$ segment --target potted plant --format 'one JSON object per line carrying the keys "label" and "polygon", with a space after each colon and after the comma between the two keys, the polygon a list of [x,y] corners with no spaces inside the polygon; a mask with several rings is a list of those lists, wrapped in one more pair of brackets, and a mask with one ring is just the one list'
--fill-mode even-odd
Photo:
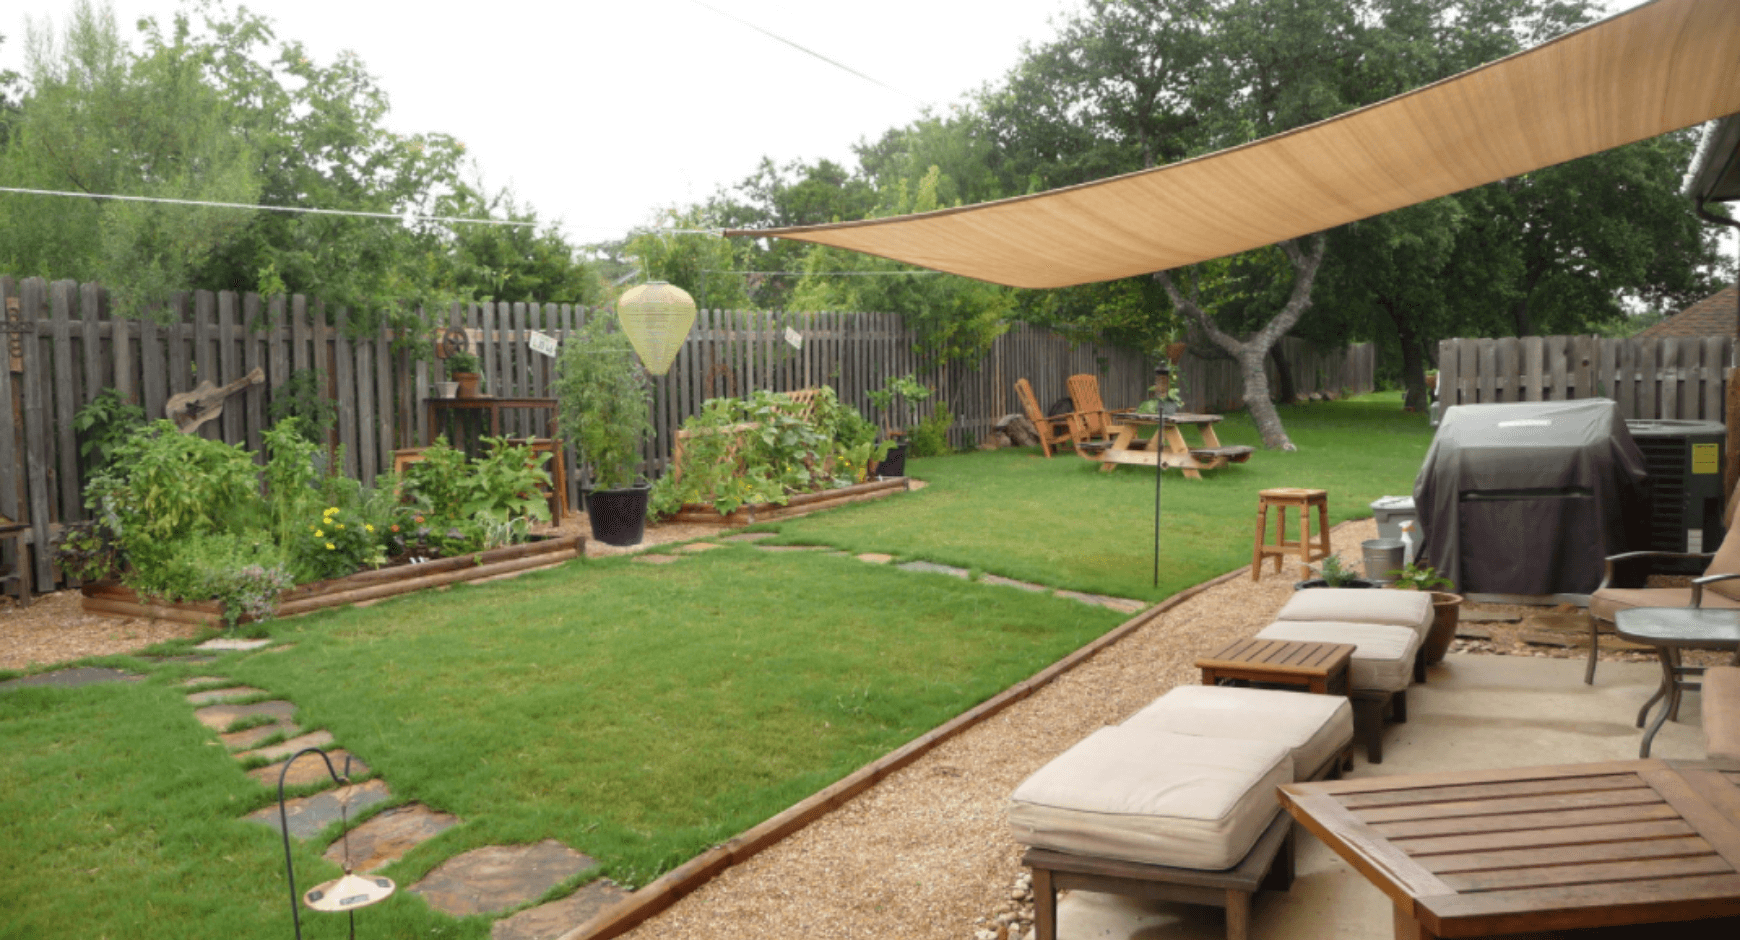
{"label": "potted plant", "polygon": [[590,467],[592,485],[586,491],[585,505],[594,539],[606,544],[624,546],[639,544],[643,536],[650,486],[636,480],[643,440],[652,432],[646,378],[627,336],[615,327],[615,316],[597,314],[563,343],[555,385],[561,424],[574,442],[583,463]]}
{"label": "potted plant", "polygon": [[1331,554],[1316,566],[1320,574],[1318,578],[1301,581],[1295,584],[1295,590],[1318,588],[1376,588],[1374,582],[1357,576],[1357,570],[1344,565],[1338,556]]}
{"label": "potted plant", "polygon": [[446,370],[450,380],[457,383],[457,397],[464,398],[478,397],[482,381],[480,359],[468,350],[459,350],[450,354],[446,360]]}
{"label": "potted plant", "polygon": [[1453,587],[1452,582],[1441,576],[1431,565],[1420,565],[1409,563],[1391,573],[1396,577],[1391,587],[1407,590],[1430,591],[1433,599],[1434,613],[1433,625],[1423,646],[1421,654],[1427,664],[1434,664],[1442,660],[1454,638],[1459,618],[1459,609],[1465,599],[1462,595],[1431,589]]}
{"label": "potted plant", "polygon": [[904,463],[908,452],[907,431],[916,421],[916,403],[927,399],[931,393],[930,389],[919,383],[912,374],[901,376],[891,376],[886,379],[882,389],[868,391],[867,395],[884,418],[884,433],[890,439],[899,439],[876,464],[875,473],[882,477],[904,477]]}

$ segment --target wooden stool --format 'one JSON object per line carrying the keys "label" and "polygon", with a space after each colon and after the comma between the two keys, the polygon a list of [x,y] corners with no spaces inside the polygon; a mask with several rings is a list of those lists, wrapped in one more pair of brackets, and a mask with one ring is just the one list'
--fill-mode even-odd
{"label": "wooden stool", "polygon": [[567,512],[567,492],[562,441],[558,439],[548,438],[507,438],[509,444],[529,447],[536,465],[538,455],[549,455],[550,460],[545,469],[550,477],[550,486],[538,488],[543,492],[550,511],[552,524],[559,525]]}
{"label": "wooden stool", "polygon": [[403,473],[411,465],[423,460],[426,447],[397,448],[393,452],[394,458],[393,473]]}
{"label": "wooden stool", "polygon": [[[1282,570],[1284,555],[1298,554],[1301,564],[1301,580],[1310,579],[1309,563],[1331,555],[1327,516],[1327,490],[1300,488],[1274,488],[1260,491],[1257,521],[1251,569],[1253,581],[1260,580],[1262,564],[1266,557],[1273,555],[1277,574]],[[1300,519],[1300,533],[1296,540],[1289,541],[1286,534],[1288,511],[1298,508]],[[1272,506],[1278,508],[1275,544],[1266,544],[1268,510]],[[1314,545],[1311,538],[1310,511],[1314,505],[1318,512],[1318,537]]]}

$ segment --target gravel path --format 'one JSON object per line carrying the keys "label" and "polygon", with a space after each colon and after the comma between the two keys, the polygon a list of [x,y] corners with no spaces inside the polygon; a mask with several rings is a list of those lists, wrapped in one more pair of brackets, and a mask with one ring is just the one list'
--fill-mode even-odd
{"label": "gravel path", "polygon": [[[1195,656],[1262,628],[1290,594],[1297,569],[1292,564],[1278,576],[1270,570],[1258,583],[1239,577],[1203,592],[1059,678],[1056,682],[948,742],[839,809],[771,849],[721,875],[626,936],[638,940],[738,936],[824,940],[839,938],[975,938],[982,931],[1019,936],[1022,925],[1020,848],[1010,839],[1005,813],[1009,794],[1030,774],[1100,726],[1119,722],[1173,686],[1196,682]],[[1345,523],[1332,532],[1332,545],[1344,561],[1359,565],[1360,541],[1377,536],[1374,519]],[[1016,929],[999,928],[999,914],[1015,914]]]}

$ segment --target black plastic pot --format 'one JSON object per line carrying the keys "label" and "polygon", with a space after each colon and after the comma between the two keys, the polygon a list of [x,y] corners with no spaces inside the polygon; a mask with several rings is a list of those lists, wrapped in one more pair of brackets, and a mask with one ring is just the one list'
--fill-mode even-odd
{"label": "black plastic pot", "polygon": [[876,466],[876,474],[881,477],[888,478],[894,478],[903,477],[908,445],[903,442],[890,449],[887,454]]}
{"label": "black plastic pot", "polygon": [[605,490],[592,489],[586,491],[586,508],[593,538],[605,544],[616,546],[631,546],[639,544],[643,539],[650,487],[644,485],[629,488]]}
{"label": "black plastic pot", "polygon": [[[1349,589],[1369,589],[1378,587],[1375,582],[1363,579],[1348,579],[1338,587]],[[1330,587],[1324,579],[1318,578],[1296,582],[1294,586],[1295,590]]]}

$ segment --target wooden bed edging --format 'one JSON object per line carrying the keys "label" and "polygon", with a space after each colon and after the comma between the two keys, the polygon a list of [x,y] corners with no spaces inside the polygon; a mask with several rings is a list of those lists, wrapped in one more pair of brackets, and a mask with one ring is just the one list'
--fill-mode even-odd
{"label": "wooden bed edging", "polygon": [[[283,618],[356,603],[367,602],[452,583],[481,580],[551,565],[584,553],[585,537],[577,535],[546,539],[417,564],[360,572],[354,575],[300,586],[281,593],[276,617]],[[114,582],[96,582],[83,585],[81,605],[85,612],[161,619],[213,626],[222,623],[222,608],[216,601],[167,603],[146,601],[132,590]]]}
{"label": "wooden bed edging", "polygon": [[573,929],[559,935],[558,940],[610,940],[651,919],[728,868],[749,859],[832,811],[897,771],[909,765],[939,745],[1042,689],[1071,669],[1202,592],[1246,574],[1251,570],[1246,566],[1184,590],[1151,607],[1028,678],[884,756],[877,759],[777,815],[687,861]]}
{"label": "wooden bed edging", "polygon": [[870,481],[836,489],[793,495],[784,506],[768,503],[742,507],[727,516],[710,507],[696,504],[687,504],[673,516],[673,521],[682,522],[743,526],[759,522],[799,516],[827,508],[875,499],[911,489],[909,478]]}

